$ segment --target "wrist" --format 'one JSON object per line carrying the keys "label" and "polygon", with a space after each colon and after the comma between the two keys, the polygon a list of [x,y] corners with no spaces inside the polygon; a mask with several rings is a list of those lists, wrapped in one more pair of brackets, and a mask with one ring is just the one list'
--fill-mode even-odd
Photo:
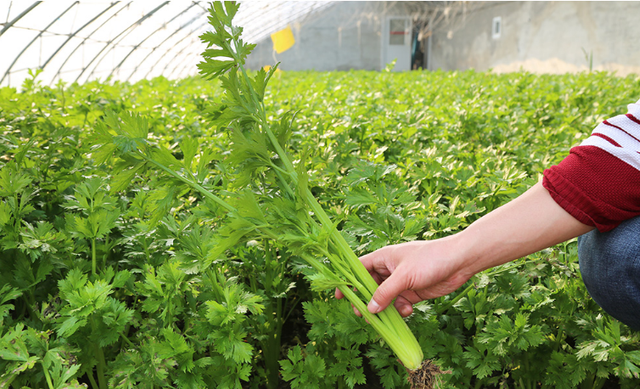
{"label": "wrist", "polygon": [[458,233],[441,239],[439,239],[446,251],[445,256],[450,264],[451,274],[455,274],[457,278],[462,278],[466,279],[470,278],[475,274],[487,268],[482,268],[479,264],[480,258],[478,250],[478,246],[475,237],[466,229]]}
{"label": "wrist", "polygon": [[501,263],[496,263],[496,255],[498,250],[491,248],[491,238],[483,233],[482,229],[473,224],[452,237],[455,242],[456,252],[455,256],[460,264],[461,268],[471,276]]}

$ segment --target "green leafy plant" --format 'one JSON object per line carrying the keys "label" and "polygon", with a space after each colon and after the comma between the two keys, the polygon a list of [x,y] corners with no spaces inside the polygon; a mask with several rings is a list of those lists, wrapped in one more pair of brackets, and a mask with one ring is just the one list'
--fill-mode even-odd
{"label": "green leafy plant", "polygon": [[[299,195],[270,141],[241,131],[253,150],[266,146],[270,162],[238,151],[244,140],[228,125],[235,102],[219,84],[197,77],[180,80],[152,79],[131,84],[117,81],[47,87],[38,83],[27,89],[0,88],[0,386],[19,388],[203,388],[275,388],[285,386],[332,388],[408,388],[405,370],[387,344],[364,321],[354,315],[349,301],[334,299],[332,291],[318,291],[326,280],[311,281],[315,272],[297,252],[326,261],[316,243],[338,230],[357,256],[388,243],[448,236],[527,189],[547,166],[556,163],[601,120],[624,111],[640,92],[639,79],[598,72],[567,75],[497,74],[482,72],[276,72],[269,78],[262,102],[270,128],[334,226],[327,229],[296,205]],[[439,375],[440,388],[598,388],[637,388],[640,335],[605,314],[589,297],[580,278],[575,240],[478,276],[451,295],[417,305],[407,321],[426,357],[451,374]],[[295,227],[273,227],[285,220],[303,220],[313,226],[310,240]],[[105,143],[119,143],[110,151],[92,147],[103,128],[112,135]],[[237,210],[239,216],[185,181],[189,179]],[[283,190],[272,162],[295,194],[277,202]],[[258,209],[266,221],[253,217],[245,208]],[[256,224],[265,223],[274,236],[267,236]],[[142,156],[169,167],[176,177]],[[258,72],[245,70],[254,82]],[[234,64],[239,80],[246,80]]]}

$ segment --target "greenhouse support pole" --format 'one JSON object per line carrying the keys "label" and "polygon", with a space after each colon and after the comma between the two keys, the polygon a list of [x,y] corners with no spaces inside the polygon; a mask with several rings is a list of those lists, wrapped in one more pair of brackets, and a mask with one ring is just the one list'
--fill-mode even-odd
{"label": "greenhouse support pole", "polygon": [[430,33],[427,39],[427,54],[426,69],[430,71],[431,69],[432,71],[432,45],[433,29],[434,17],[433,12],[430,17],[430,19],[428,27]]}
{"label": "greenhouse support pole", "polygon": [[117,66],[114,67],[107,78],[112,77],[116,71],[118,71],[123,64],[131,55],[133,53],[145,42],[154,35],[161,30],[166,28],[166,25],[172,22],[179,17],[198,4],[194,2],[191,5],[176,15],[167,22],[160,27],[154,31],[133,47],[125,57],[119,62]]}
{"label": "greenhouse support pole", "polygon": [[[59,52],[72,38],[76,37],[78,33],[91,24],[114,6],[120,1],[112,3],[106,8],[86,23],[71,34],[68,37],[40,67],[43,70],[47,65]],[[53,83],[54,78],[52,78],[50,85]]]}
{"label": "greenhouse support pole", "polygon": [[181,63],[174,67],[174,69],[167,75],[170,77],[174,76],[173,75],[180,66],[180,65],[185,64],[180,69],[177,74],[179,75],[189,66],[191,61],[195,61],[201,53],[195,53],[191,52],[193,53],[188,54],[186,58]]}
{"label": "greenhouse support pole", "polygon": [[[179,32],[197,20],[203,15],[207,13],[205,12],[199,14],[195,17],[177,29],[166,38],[160,43],[151,50],[140,62],[134,71],[129,75],[125,81],[129,81],[133,75],[137,72],[139,67],[160,47],[163,45],[170,39]],[[203,23],[194,30],[195,31],[199,30],[199,29],[208,24],[208,20],[207,22]],[[164,58],[164,55],[159,58],[161,59]],[[182,40],[178,41],[179,44],[184,38]]]}
{"label": "greenhouse support pole", "polygon": [[[143,16],[135,22],[121,32],[115,37],[109,41],[107,43],[96,55],[89,63],[81,72],[76,79],[75,82],[78,82],[80,78],[84,73],[91,65],[110,45],[124,34],[124,38],[138,26],[147,19],[151,17],[152,15],[165,6],[171,2],[166,1],[161,4],[148,13]],[[97,63],[89,74],[87,78],[88,80],[93,75],[96,69],[107,55],[116,45],[115,43],[112,48],[108,50],[105,54]]]}
{"label": "greenhouse support pole", "polygon": [[[146,74],[144,78],[148,78],[149,76],[164,57],[168,55],[171,51],[170,49],[163,54],[149,70]],[[186,35],[181,39],[173,45],[172,49],[177,47],[177,45],[181,43],[186,39],[193,36],[191,35],[193,34],[190,34]],[[180,55],[187,47],[183,47],[176,55],[176,56]],[[208,24],[208,21],[199,26],[198,29],[206,24]],[[167,64],[161,73],[161,75],[168,66]]]}
{"label": "greenhouse support pole", "polygon": [[65,10],[43,29],[26,45],[24,46],[22,50],[15,58],[11,64],[10,64],[2,78],[0,80],[1,85],[11,70],[18,60],[35,41],[42,36],[44,32],[45,32],[54,24],[65,14],[80,2],[76,1]]}
{"label": "greenhouse support pole", "polygon": [[118,10],[93,31],[84,38],[67,57],[59,68],[53,79],[59,76],[63,68],[76,51],[88,40],[92,37],[92,35],[102,28],[106,24],[132,3],[132,0]]}
{"label": "greenhouse support pole", "polygon": [[9,22],[4,25],[4,26],[0,32],[0,36],[1,36],[18,21],[26,15],[34,8],[38,5],[42,3],[42,1],[35,1],[31,6],[26,9],[15,18]]}
{"label": "greenhouse support pole", "polygon": [[[197,41],[196,39],[192,39],[191,42],[184,47],[174,55],[173,60],[167,63],[161,72],[161,74],[165,74],[169,67],[172,63],[177,63],[176,67],[183,63],[184,63],[186,57],[190,56],[194,51],[195,50],[187,51],[183,54],[187,49],[192,48]],[[181,60],[179,61],[178,59],[180,55]],[[184,38],[188,38],[190,36],[188,36]]]}

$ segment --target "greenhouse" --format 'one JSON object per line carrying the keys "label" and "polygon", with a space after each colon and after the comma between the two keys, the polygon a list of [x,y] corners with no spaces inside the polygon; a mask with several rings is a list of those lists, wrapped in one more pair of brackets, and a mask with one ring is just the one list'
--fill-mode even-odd
{"label": "greenhouse", "polygon": [[386,388],[638,388],[640,377],[640,51],[634,49],[640,2],[281,1],[95,1],[7,1],[0,3],[0,317],[0,388],[22,389],[193,388]]}

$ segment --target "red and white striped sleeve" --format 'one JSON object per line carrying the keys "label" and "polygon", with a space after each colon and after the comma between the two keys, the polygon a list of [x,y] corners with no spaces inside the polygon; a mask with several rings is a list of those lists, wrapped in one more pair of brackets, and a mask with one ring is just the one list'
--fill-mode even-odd
{"label": "red and white striped sleeve", "polygon": [[569,155],[558,164],[544,171],[543,185],[560,206],[582,223],[596,227],[601,232],[612,230],[623,221],[640,215],[640,102],[628,105],[628,113],[606,120],[595,128],[590,137],[578,146],[572,148]]}

